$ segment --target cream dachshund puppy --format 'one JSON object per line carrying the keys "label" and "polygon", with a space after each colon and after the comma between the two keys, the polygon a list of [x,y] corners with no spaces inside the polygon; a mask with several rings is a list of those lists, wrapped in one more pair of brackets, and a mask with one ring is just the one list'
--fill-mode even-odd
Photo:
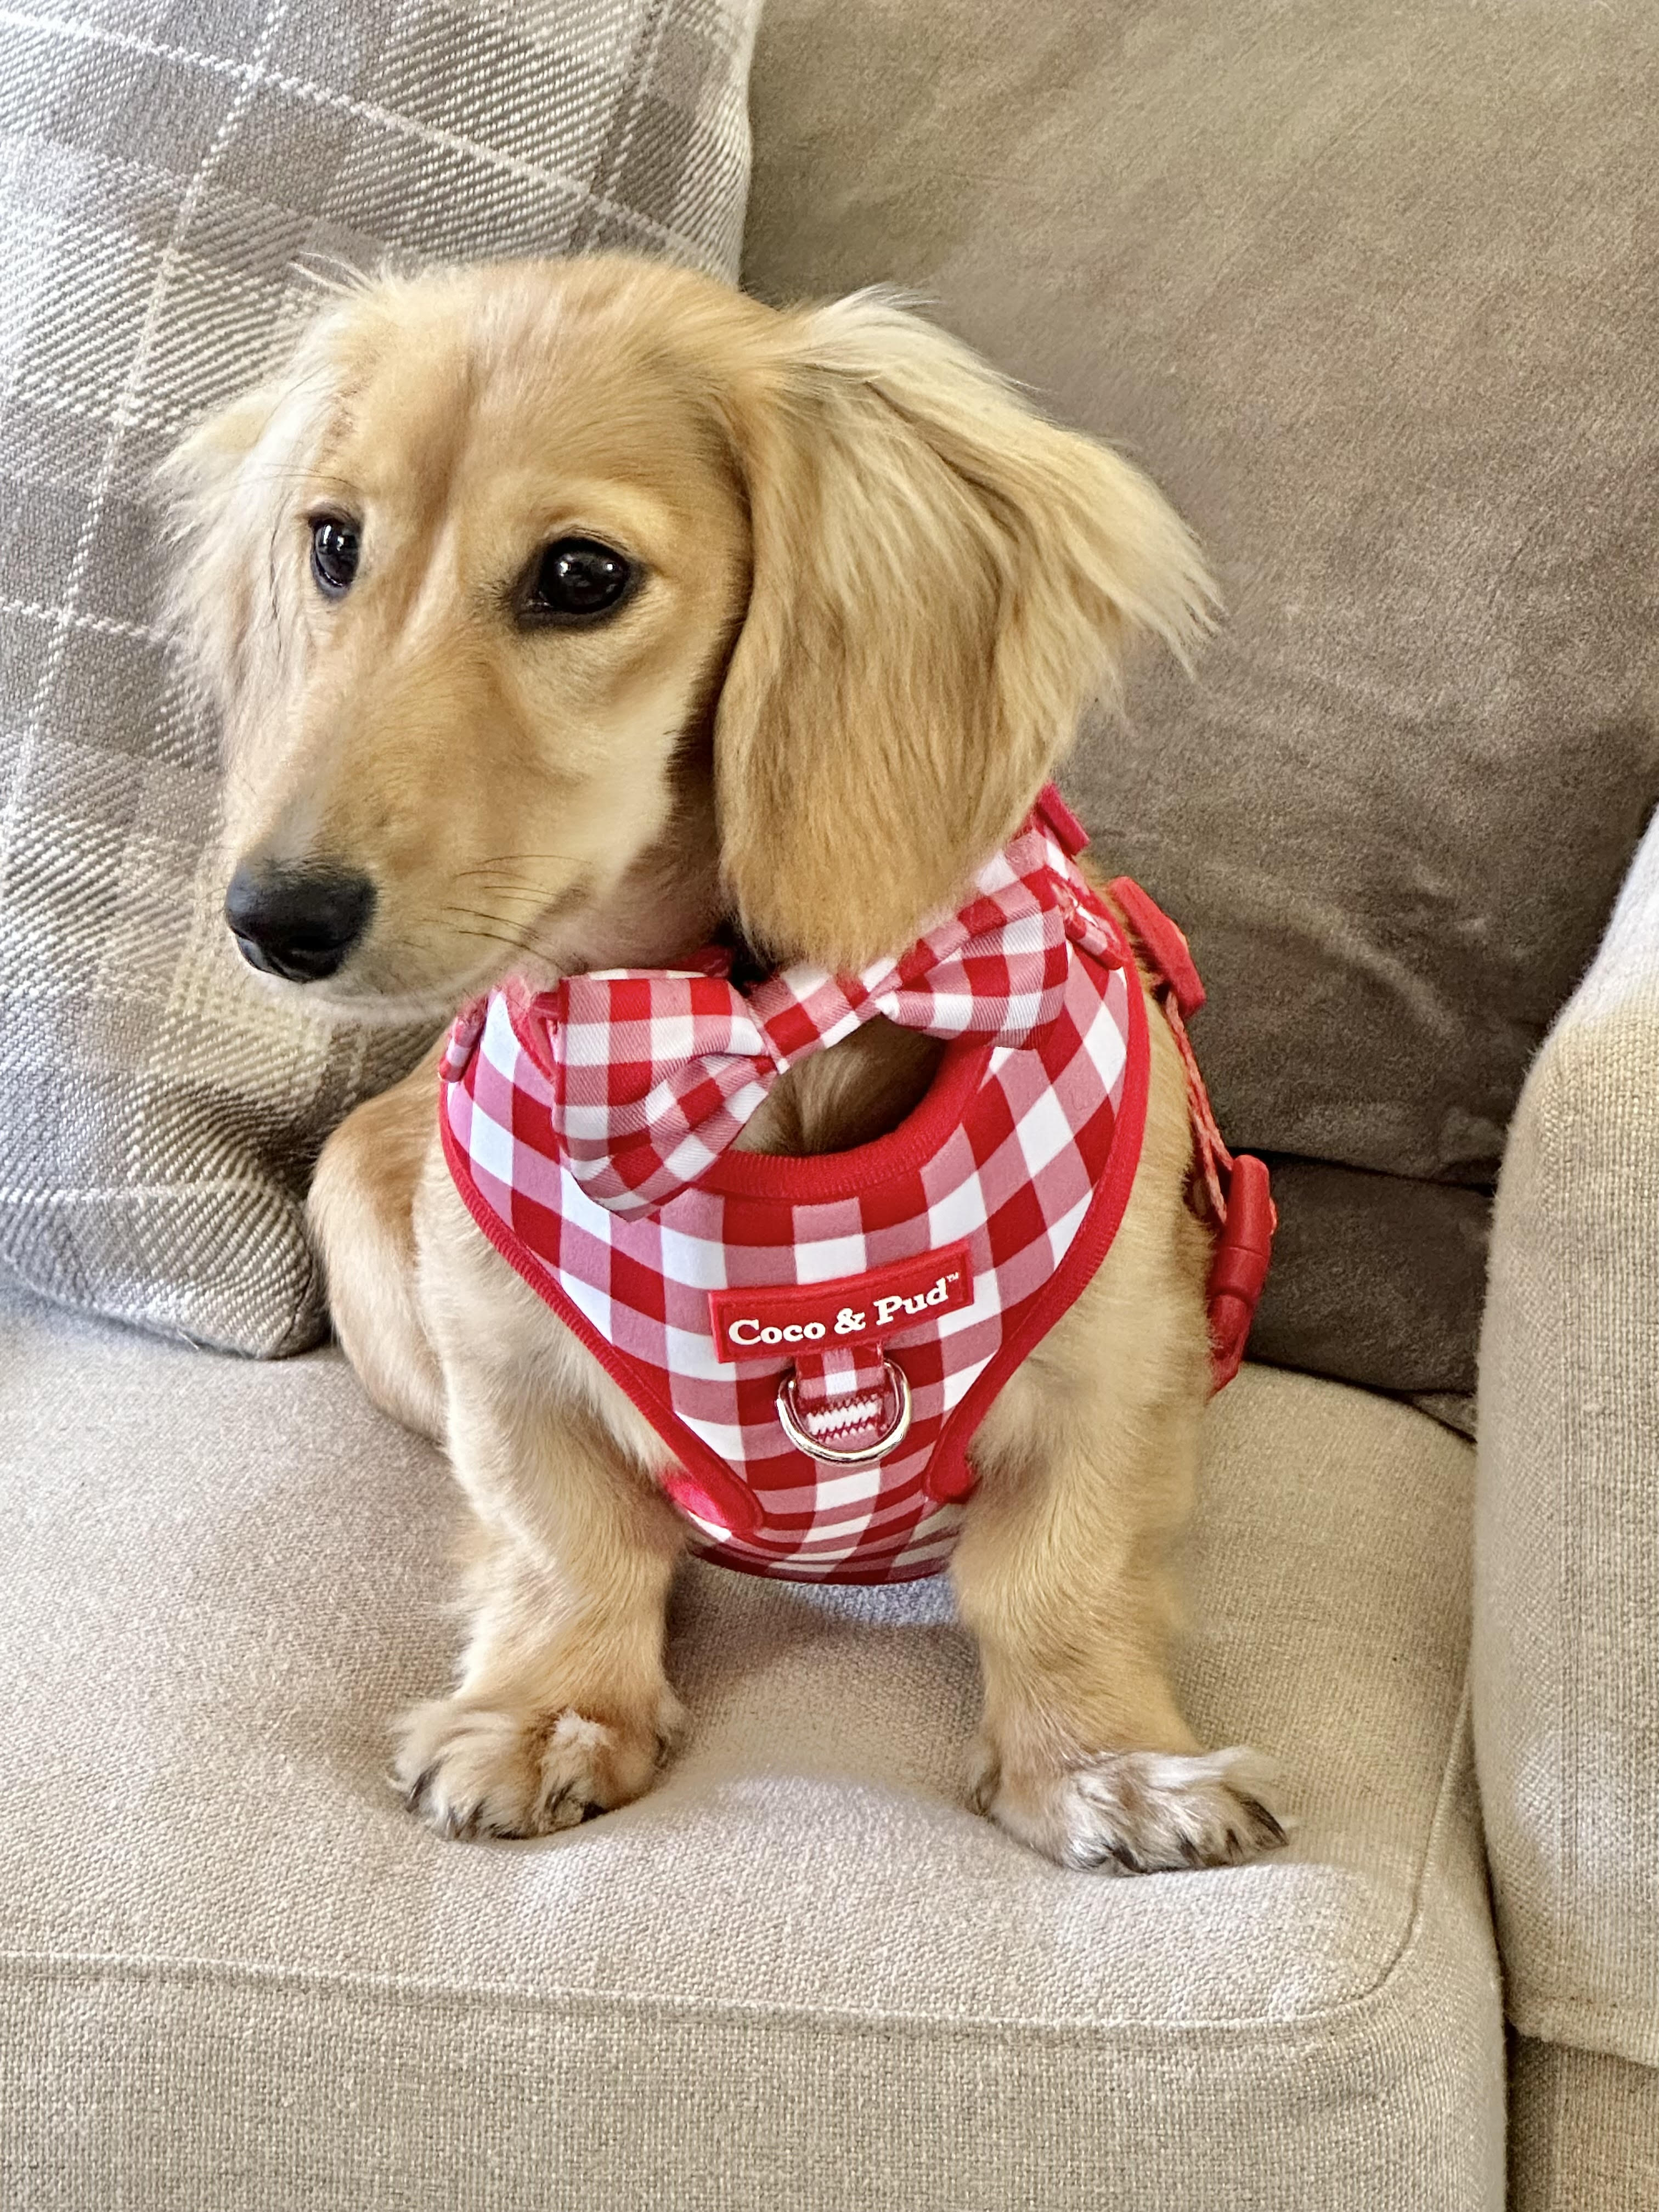
{"label": "cream dachshund puppy", "polygon": [[[1014,834],[1136,632],[1184,653],[1206,623],[1210,586],[1191,538],[1152,484],[1108,449],[1046,422],[959,344],[878,295],[779,313],[705,279],[623,258],[591,258],[381,281],[329,301],[283,370],[195,433],[174,459],[181,619],[223,710],[233,876],[226,914],[250,963],[346,1016],[440,1021],[508,976],[532,991],[597,969],[673,967],[719,934],[763,960],[850,972],[910,944]],[[454,1689],[402,1721],[395,1769],[410,1805],[445,1835],[535,1835],[629,1802],[647,1788],[684,1724],[665,1667],[665,1601],[694,1529],[659,1486],[669,1455],[656,1429],[479,1230],[439,1147],[436,1056],[349,1118],[324,1150],[311,1200],[339,1337],[370,1395],[398,1419],[445,1442],[477,1522],[467,1638]],[[1187,1077],[1170,1026],[1139,976],[1152,1016],[1146,1133],[1126,1210],[1103,1265],[1001,1387],[971,1439],[974,1475],[949,1571],[984,1675],[972,1797],[1010,1833],[1066,1866],[1146,1870],[1233,1863],[1283,1840],[1248,1752],[1200,1750],[1170,1687],[1168,1546],[1188,1510],[1208,1382],[1206,1285],[1212,1231],[1196,1206]],[[832,1153],[877,1139],[912,1113],[935,1076],[940,1040],[877,1019],[783,1073],[738,1141],[760,1154]]]}

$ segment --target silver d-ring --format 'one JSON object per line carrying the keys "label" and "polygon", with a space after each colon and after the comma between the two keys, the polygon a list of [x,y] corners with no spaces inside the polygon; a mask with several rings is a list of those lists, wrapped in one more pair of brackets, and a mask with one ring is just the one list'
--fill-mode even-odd
{"label": "silver d-ring", "polygon": [[898,1411],[891,1427],[874,1443],[856,1449],[834,1446],[811,1436],[800,1419],[795,1396],[798,1378],[793,1367],[782,1377],[776,1396],[777,1418],[790,1442],[803,1453],[827,1465],[848,1468],[871,1465],[887,1456],[905,1437],[912,1419],[912,1398],[908,1377],[901,1367],[884,1357],[884,1377],[896,1396]]}

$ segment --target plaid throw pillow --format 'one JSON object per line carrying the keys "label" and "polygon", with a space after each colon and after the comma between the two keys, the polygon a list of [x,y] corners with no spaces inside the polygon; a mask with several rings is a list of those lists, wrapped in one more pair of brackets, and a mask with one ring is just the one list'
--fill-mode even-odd
{"label": "plaid throw pillow", "polygon": [[734,274],[747,181],[746,80],[755,0],[41,0],[7,12],[0,40],[5,266],[0,286],[0,1267],[58,1300],[251,1353],[296,1351],[321,1332],[321,1291],[303,1233],[300,1200],[319,1141],[350,1104],[410,1064],[422,1039],[324,1023],[247,990],[220,919],[212,722],[156,625],[163,585],[152,471],[187,426],[271,366],[317,297],[301,270],[623,247]]}

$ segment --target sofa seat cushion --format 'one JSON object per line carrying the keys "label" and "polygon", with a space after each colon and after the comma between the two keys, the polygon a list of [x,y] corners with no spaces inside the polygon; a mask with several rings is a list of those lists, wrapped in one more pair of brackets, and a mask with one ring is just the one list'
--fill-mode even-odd
{"label": "sofa seat cushion", "polygon": [[1499,1999],[1468,1781],[1462,1690],[1468,1615],[1469,1448],[1412,1410],[1311,1378],[1252,1369],[1212,1408],[1182,1673],[1194,1722],[1212,1741],[1251,1741],[1279,1758],[1297,1834],[1284,1856],[1237,1870],[1119,1881],[1060,1872],[968,1814],[957,1777],[975,1702],[975,1663],[941,1585],[818,1593],[692,1566],[677,1594],[672,1666],[695,1723],[686,1753],[645,1802],[564,1836],[525,1845],[443,1844],[403,1812],[386,1782],[388,1721],[441,1686],[452,1656],[453,1486],[438,1454],[375,1416],[336,1354],[259,1367],[16,1306],[0,1322],[0,1460],[10,1557],[0,1650],[9,1694],[0,1780],[0,2202],[76,2206],[491,2206],[917,2208],[1494,2205],[1501,2200],[1502,2056]]}

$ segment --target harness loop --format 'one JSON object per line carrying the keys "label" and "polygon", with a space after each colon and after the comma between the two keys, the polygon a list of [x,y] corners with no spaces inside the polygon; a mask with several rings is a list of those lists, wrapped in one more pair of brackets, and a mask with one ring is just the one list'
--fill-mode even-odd
{"label": "harness loop", "polygon": [[887,1428],[871,1443],[858,1447],[834,1445],[825,1435],[815,1435],[808,1425],[811,1417],[802,1413],[799,1395],[799,1377],[794,1367],[786,1370],[779,1386],[776,1400],[777,1419],[785,1433],[798,1450],[829,1467],[854,1468],[873,1465],[891,1454],[903,1440],[912,1423],[912,1400],[909,1382],[903,1370],[884,1354],[882,1358],[882,1395],[891,1398],[896,1409]]}

